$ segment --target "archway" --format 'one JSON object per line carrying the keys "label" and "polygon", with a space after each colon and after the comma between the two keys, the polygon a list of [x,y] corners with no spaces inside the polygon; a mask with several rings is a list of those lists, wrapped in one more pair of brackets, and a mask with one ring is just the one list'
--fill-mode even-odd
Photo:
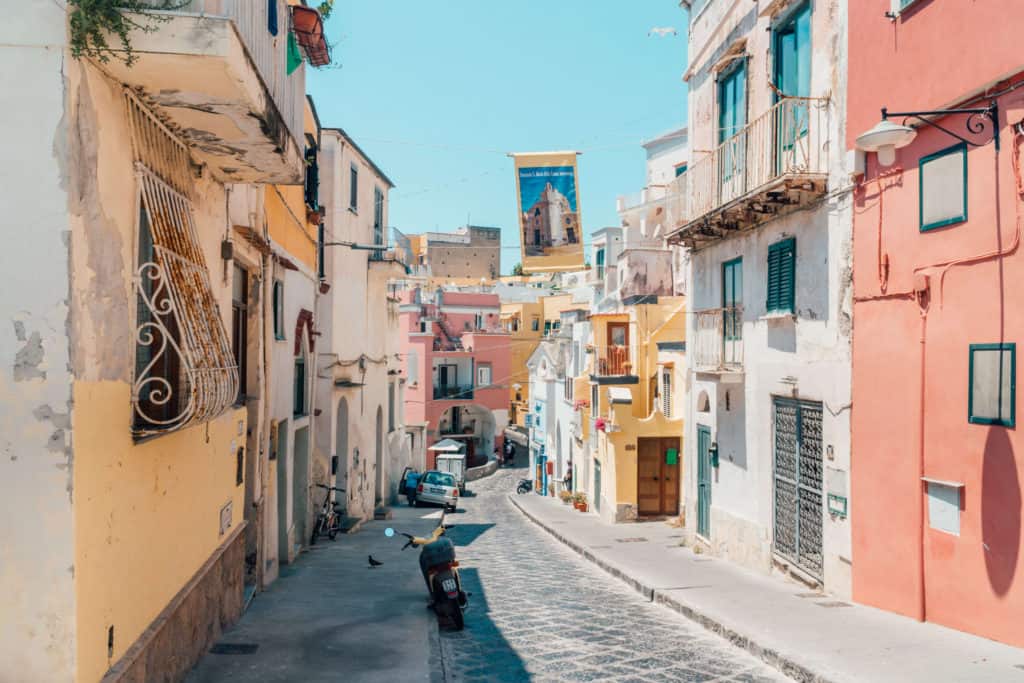
{"label": "archway", "polygon": [[336,437],[334,461],[335,470],[335,486],[345,490],[345,494],[337,494],[336,499],[341,506],[347,511],[350,497],[349,490],[349,464],[348,431],[349,419],[347,401],[344,397],[339,400],[336,415]]}
{"label": "archway", "polygon": [[485,463],[492,458],[495,444],[496,422],[491,410],[482,406],[469,404],[453,406],[443,413],[439,422],[439,430],[441,438],[454,439],[466,443],[467,466],[474,466]]}
{"label": "archway", "polygon": [[375,461],[376,465],[375,488],[375,507],[381,504],[383,499],[383,474],[384,470],[383,447],[383,413],[382,408],[378,406],[376,417]]}

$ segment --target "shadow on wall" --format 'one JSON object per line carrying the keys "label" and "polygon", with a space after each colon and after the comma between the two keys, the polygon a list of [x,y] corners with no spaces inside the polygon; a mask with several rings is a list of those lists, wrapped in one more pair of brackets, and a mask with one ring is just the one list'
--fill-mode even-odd
{"label": "shadow on wall", "polygon": [[1021,535],[1021,518],[1022,496],[1015,455],[1005,427],[990,427],[985,446],[983,460],[981,508],[983,550],[990,585],[997,595],[1004,596],[1012,586],[1018,564]]}

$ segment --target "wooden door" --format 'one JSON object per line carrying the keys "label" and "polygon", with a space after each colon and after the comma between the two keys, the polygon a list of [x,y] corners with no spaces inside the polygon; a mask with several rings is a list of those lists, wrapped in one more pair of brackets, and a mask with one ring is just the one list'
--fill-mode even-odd
{"label": "wooden door", "polygon": [[[639,438],[638,443],[638,470],[637,474],[638,484],[638,511],[640,515],[678,515],[680,477],[678,460],[679,456],[679,440],[675,438]],[[675,449],[674,463],[669,464],[669,451]]]}
{"label": "wooden door", "polygon": [[661,492],[661,466],[660,439],[640,438],[638,442],[637,478],[638,488],[637,498],[638,506],[639,515],[657,515],[661,514],[662,497]]}

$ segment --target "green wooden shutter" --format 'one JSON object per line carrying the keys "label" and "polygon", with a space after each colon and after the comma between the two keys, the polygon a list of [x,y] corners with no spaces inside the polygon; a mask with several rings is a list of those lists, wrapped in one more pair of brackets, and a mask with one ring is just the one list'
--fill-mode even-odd
{"label": "green wooden shutter", "polygon": [[779,312],[794,312],[795,308],[795,238],[790,238],[769,246],[768,255],[768,276],[766,309],[768,313]]}

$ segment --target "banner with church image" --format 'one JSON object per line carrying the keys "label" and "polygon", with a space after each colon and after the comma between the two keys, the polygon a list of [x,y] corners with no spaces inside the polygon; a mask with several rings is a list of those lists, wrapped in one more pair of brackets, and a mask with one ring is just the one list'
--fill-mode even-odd
{"label": "banner with church image", "polygon": [[580,270],[584,265],[583,237],[577,181],[577,152],[549,152],[512,154],[515,163],[523,273]]}

